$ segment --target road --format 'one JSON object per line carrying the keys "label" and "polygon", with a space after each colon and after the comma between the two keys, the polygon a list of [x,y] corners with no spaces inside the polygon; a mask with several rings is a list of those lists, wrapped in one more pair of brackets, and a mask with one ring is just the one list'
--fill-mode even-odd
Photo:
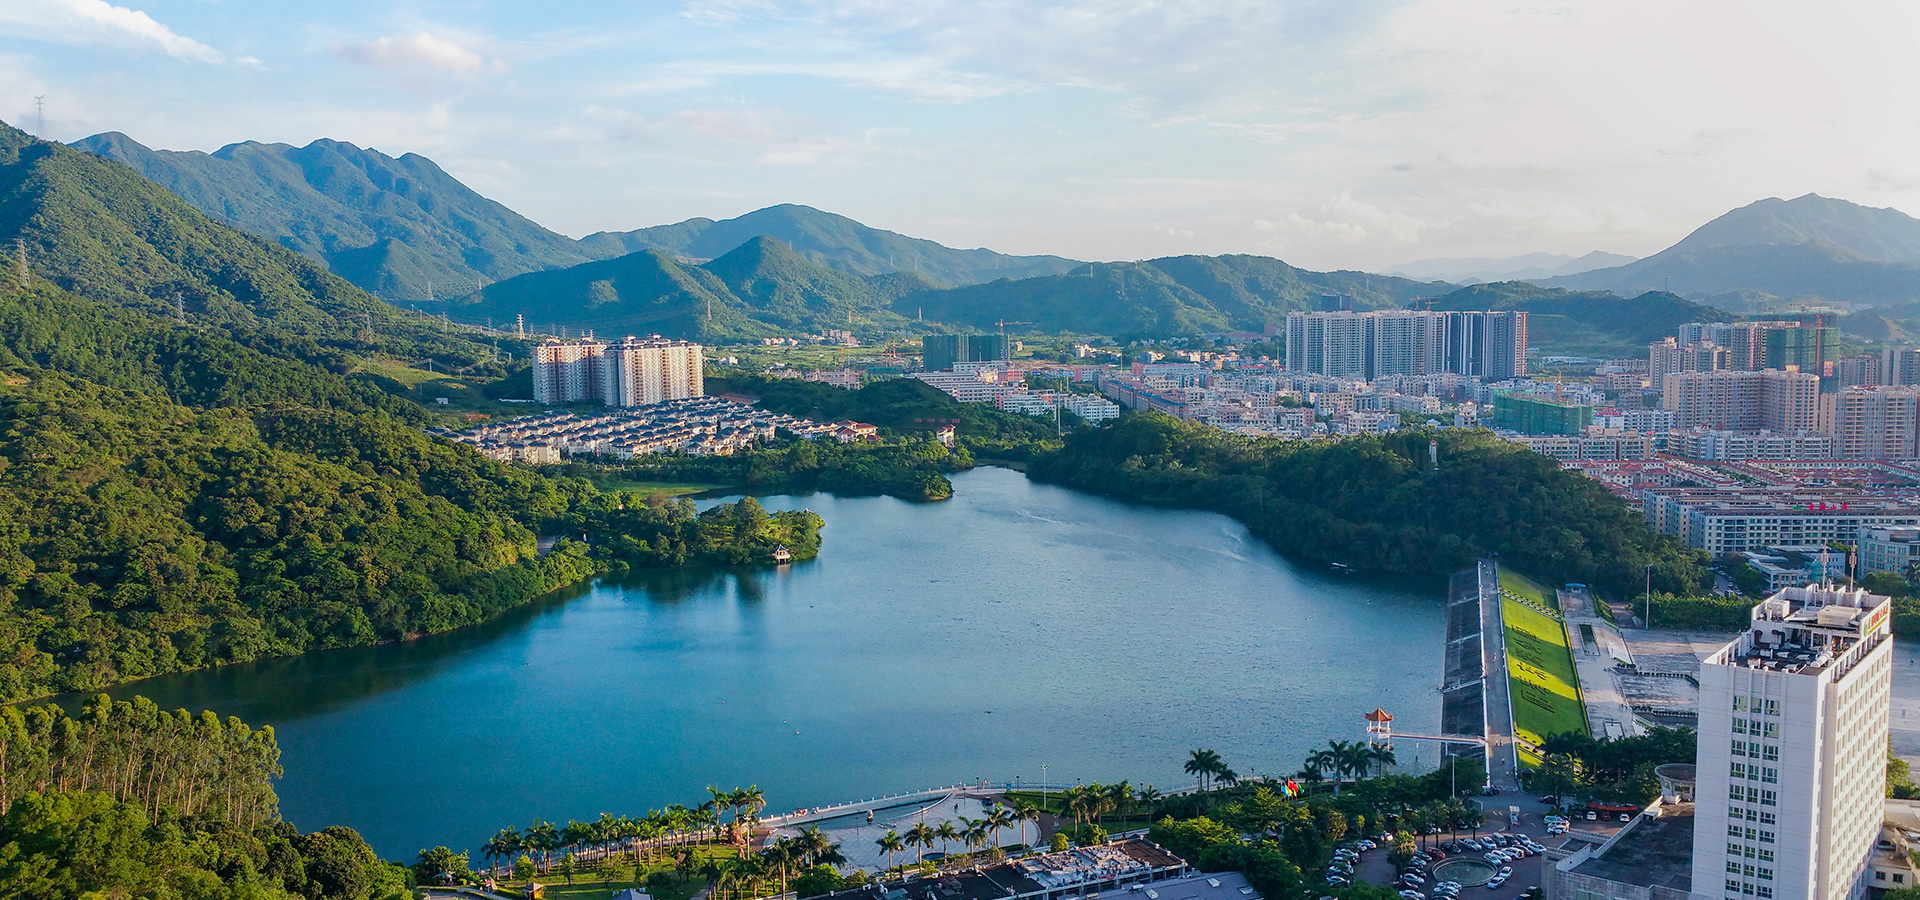
{"label": "road", "polygon": [[1497,564],[1484,560],[1479,563],[1483,665],[1486,678],[1486,733],[1489,739],[1489,759],[1490,783],[1504,791],[1517,791],[1520,787],[1517,777],[1518,768],[1504,643],[1505,633],[1498,584]]}

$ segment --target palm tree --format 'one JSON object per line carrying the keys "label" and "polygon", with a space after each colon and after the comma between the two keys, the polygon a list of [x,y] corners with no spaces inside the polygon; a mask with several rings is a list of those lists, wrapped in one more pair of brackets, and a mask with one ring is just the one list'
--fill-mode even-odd
{"label": "palm tree", "polygon": [[943,820],[934,830],[934,834],[941,842],[943,857],[948,855],[948,842],[959,838],[960,834],[951,820]]}
{"label": "palm tree", "polygon": [[553,824],[538,819],[527,829],[524,840],[525,846],[541,854],[542,868],[547,868],[551,861],[551,852],[561,846],[559,833]]}
{"label": "palm tree", "polygon": [[1124,780],[1107,788],[1106,796],[1110,810],[1123,818],[1131,814],[1136,804],[1135,792],[1128,781]]}
{"label": "palm tree", "polygon": [[1304,764],[1304,771],[1311,773],[1315,780],[1319,780],[1328,772],[1335,771],[1337,767],[1335,754],[1330,750],[1323,749],[1314,751],[1308,754]]}
{"label": "palm tree", "polygon": [[917,856],[917,862],[924,863],[924,851],[930,849],[937,837],[935,830],[923,821],[918,823],[910,829],[907,836],[908,842],[921,848]]}
{"label": "palm tree", "polygon": [[1014,817],[1011,811],[1004,807],[996,804],[990,811],[985,821],[991,830],[993,847],[999,850],[1000,842],[1000,833],[1004,828],[1013,826]]}
{"label": "palm tree", "polygon": [[520,832],[516,828],[506,827],[497,832],[483,847],[483,852],[489,860],[489,871],[491,875],[495,867],[495,861],[503,858],[509,860],[514,859],[523,848]]}
{"label": "palm tree", "polygon": [[1019,823],[1020,833],[1020,842],[1023,847],[1027,846],[1024,835],[1025,826],[1028,821],[1039,822],[1040,810],[1038,806],[1030,801],[1022,800],[1014,800],[1012,810],[1013,818]]}
{"label": "palm tree", "polygon": [[1391,747],[1385,744],[1377,744],[1366,748],[1369,759],[1376,767],[1376,775],[1384,775],[1385,767],[1397,764],[1397,760]]}
{"label": "palm tree", "polygon": [[1232,769],[1223,764],[1214,771],[1215,782],[1229,787],[1237,785],[1238,781],[1238,774]]}
{"label": "palm tree", "polygon": [[962,833],[962,839],[971,852],[985,847],[988,842],[990,831],[986,820],[962,820],[966,822],[966,826]]}
{"label": "palm tree", "polygon": [[1184,767],[1184,772],[1197,777],[1197,786],[1200,791],[1205,791],[1208,777],[1214,774],[1224,764],[1220,756],[1214,750],[1198,748],[1190,752],[1190,756]]}
{"label": "palm tree", "polygon": [[905,849],[905,845],[896,831],[890,829],[881,838],[877,839],[876,843],[880,849],[888,854],[888,866],[890,870],[894,868],[894,858],[896,853]]}
{"label": "palm tree", "polygon": [[1164,794],[1157,789],[1153,784],[1149,783],[1139,792],[1138,800],[1148,808],[1150,814],[1164,798]]}

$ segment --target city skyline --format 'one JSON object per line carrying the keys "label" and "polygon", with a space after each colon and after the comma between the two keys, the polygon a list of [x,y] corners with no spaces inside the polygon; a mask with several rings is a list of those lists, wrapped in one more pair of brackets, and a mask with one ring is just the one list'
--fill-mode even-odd
{"label": "city skyline", "polygon": [[1821,193],[1875,206],[1920,209],[1920,166],[1905,155],[1920,126],[1881,111],[1907,105],[1915,72],[1899,51],[1920,29],[1914,11],[1884,1],[1805,9],[1788,4],[1399,4],[1361,9],[1335,4],[905,4],[685,2],[633,11],[607,4],[527,11],[492,5],[348,4],[294,10],[166,0],[121,6],[98,0],[25,0],[0,11],[0,119],[36,128],[35,97],[46,97],[46,136],[66,140],[115,129],[156,148],[212,150],[231,142],[333,139],[432,158],[483,193],[567,235],[733,215],[779,202],[799,202],[954,246],[1099,259],[1242,252],[1278,256],[1305,267],[1385,269],[1426,257],[1658,251],[1714,215],[1764,197]]}

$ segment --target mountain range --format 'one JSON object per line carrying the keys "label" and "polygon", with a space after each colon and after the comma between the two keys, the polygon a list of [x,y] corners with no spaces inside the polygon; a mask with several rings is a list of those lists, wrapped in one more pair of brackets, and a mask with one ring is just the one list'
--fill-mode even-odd
{"label": "mountain range", "polygon": [[601,232],[580,239],[581,246],[602,257],[652,249],[696,261],[718,258],[758,235],[777,238],[805,259],[854,275],[906,273],[940,285],[969,285],[997,280],[1066,273],[1083,263],[1055,256],[1014,256],[983,249],[964,250],[867,226],[847,217],[795,204],[780,204],[726,220],[699,218],[621,233]]}
{"label": "mountain range", "polygon": [[1540,285],[1578,290],[1603,290],[1626,296],[1650,290],[1666,290],[1741,311],[1783,306],[1786,300],[1810,298],[1836,304],[1864,307],[1920,302],[1920,221],[1892,209],[1866,207],[1841,200],[1809,194],[1790,200],[1767,198],[1721,215],[1659,253],[1628,264],[1540,280]]}
{"label": "mountain range", "polygon": [[1421,260],[1392,268],[1388,274],[1428,281],[1445,281],[1461,285],[1510,281],[1535,280],[1575,274],[1601,268],[1621,266],[1635,261],[1634,257],[1600,251],[1593,251],[1578,257],[1562,254],[1539,252],[1504,258],[1477,257],[1469,258],[1437,258]]}

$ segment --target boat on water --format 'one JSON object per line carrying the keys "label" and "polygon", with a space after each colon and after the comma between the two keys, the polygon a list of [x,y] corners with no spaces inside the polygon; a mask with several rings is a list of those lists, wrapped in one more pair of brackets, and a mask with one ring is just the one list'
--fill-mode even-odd
{"label": "boat on water", "polygon": [[1352,574],[1354,569],[1343,563],[1330,563],[1331,569],[1335,572],[1341,574]]}

